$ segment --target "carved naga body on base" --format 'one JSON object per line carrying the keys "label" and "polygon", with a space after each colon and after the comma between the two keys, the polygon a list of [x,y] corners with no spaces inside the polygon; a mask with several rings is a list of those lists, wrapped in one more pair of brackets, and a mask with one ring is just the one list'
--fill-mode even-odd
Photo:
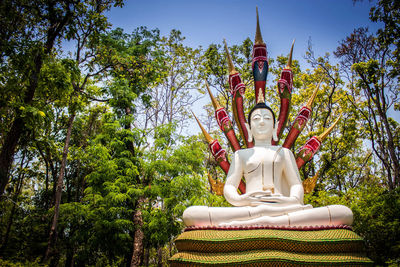
{"label": "carved naga body on base", "polygon": [[[239,75],[235,70],[227,49],[230,73],[230,84],[233,97],[233,112],[238,126],[247,148],[241,149],[234,133],[231,122],[227,114],[219,105],[209,92],[217,112],[216,117],[222,129],[230,142],[234,152],[231,164],[227,159],[224,151],[217,141],[212,139],[198,122],[210,145],[210,149],[220,166],[228,174],[223,191],[226,200],[235,207],[217,207],[193,206],[186,209],[183,215],[183,220],[186,226],[236,226],[259,225],[292,226],[335,225],[352,225],[353,215],[350,209],[341,205],[335,205],[316,208],[303,204],[304,189],[299,173],[299,169],[314,156],[323,140],[329,133],[340,118],[328,129],[321,135],[312,137],[299,151],[296,158],[290,150],[311,114],[311,106],[317,92],[319,85],[306,105],[301,109],[292,126],[282,147],[276,145],[279,141],[286,123],[289,112],[293,80],[291,68],[293,45],[290,53],[288,65],[282,70],[282,74],[278,84],[281,101],[281,107],[277,122],[273,110],[265,104],[265,89],[268,66],[266,48],[261,36],[257,11],[257,22],[256,37],[253,54],[253,73],[255,81],[256,104],[249,113],[247,123],[243,111],[243,96],[244,90]],[[217,143],[218,151],[214,148]]]}

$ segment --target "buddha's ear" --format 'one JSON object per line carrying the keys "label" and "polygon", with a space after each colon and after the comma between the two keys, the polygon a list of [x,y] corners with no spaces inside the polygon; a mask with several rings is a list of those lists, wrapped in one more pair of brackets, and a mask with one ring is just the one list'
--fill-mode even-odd
{"label": "buddha's ear", "polygon": [[252,135],[250,127],[248,123],[245,123],[245,126],[247,130],[248,134],[248,140],[246,141],[251,142],[253,141],[253,135]]}
{"label": "buddha's ear", "polygon": [[279,122],[278,120],[275,124],[274,128],[273,129],[273,141],[277,142],[279,140],[277,135],[277,131],[279,123]]}

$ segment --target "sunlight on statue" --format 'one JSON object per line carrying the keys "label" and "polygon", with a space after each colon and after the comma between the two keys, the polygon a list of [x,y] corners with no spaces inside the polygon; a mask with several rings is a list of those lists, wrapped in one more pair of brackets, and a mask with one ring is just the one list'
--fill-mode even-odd
{"label": "sunlight on statue", "polygon": [[[258,104],[250,111],[246,127],[249,134],[248,141],[254,141],[254,147],[238,150],[234,153],[227,177],[224,189],[224,195],[227,201],[235,207],[219,207],[193,206],[186,209],[183,215],[183,220],[186,226],[241,226],[258,225],[291,226],[336,225],[351,225],[353,221],[353,215],[350,209],[341,205],[333,205],[324,207],[314,208],[310,205],[304,205],[303,200],[304,191],[294,156],[290,149],[272,145],[272,140],[277,140],[277,123],[272,109],[266,105],[262,96]],[[241,195],[238,192],[238,186],[243,176],[245,178],[246,186],[246,193]]]}

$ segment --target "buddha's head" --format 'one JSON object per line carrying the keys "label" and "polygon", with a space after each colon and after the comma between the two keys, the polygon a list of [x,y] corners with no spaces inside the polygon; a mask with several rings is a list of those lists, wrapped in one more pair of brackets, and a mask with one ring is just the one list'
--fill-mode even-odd
{"label": "buddha's head", "polygon": [[269,110],[272,115],[273,121],[273,125],[275,128],[275,114],[272,109],[263,102],[259,103],[257,103],[251,110],[248,115],[248,123],[251,127],[251,117],[253,112],[259,109],[264,109]]}
{"label": "buddha's head", "polygon": [[254,106],[250,112],[248,116],[248,123],[246,126],[249,133],[249,142],[252,140],[253,136],[255,140],[266,140],[270,141],[272,138],[277,141],[276,132],[276,128],[275,115],[272,109],[263,102],[261,102]]}

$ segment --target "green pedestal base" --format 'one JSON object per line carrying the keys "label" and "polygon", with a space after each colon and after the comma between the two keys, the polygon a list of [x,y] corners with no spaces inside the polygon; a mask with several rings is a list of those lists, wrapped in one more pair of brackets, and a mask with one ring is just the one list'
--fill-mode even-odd
{"label": "green pedestal base", "polygon": [[346,227],[335,229],[324,227],[301,229],[297,228],[273,229],[264,228],[254,229],[228,229],[224,228],[216,229],[192,229],[181,234],[175,242],[177,248],[179,252],[170,259],[171,266],[296,266],[372,266],[372,261],[365,256],[363,239]]}

